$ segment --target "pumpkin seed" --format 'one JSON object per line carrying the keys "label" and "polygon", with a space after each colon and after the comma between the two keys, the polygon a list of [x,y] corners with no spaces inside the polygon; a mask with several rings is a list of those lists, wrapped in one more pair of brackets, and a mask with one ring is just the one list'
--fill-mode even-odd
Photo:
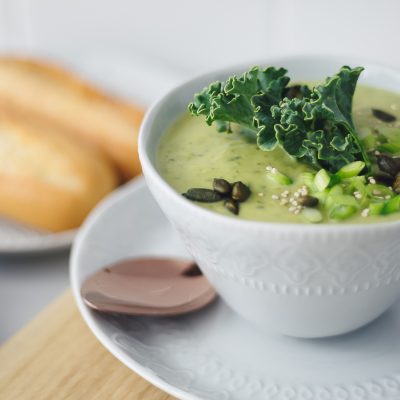
{"label": "pumpkin seed", "polygon": [[384,122],[392,122],[396,121],[396,117],[384,111],[378,109],[374,109],[373,107],[372,111],[373,115],[378,119]]}
{"label": "pumpkin seed", "polygon": [[235,215],[238,215],[239,211],[239,203],[236,201],[232,199],[227,199],[226,201],[225,199],[224,205],[226,209]]}
{"label": "pumpkin seed", "polygon": [[222,200],[222,196],[218,193],[213,190],[209,189],[199,188],[192,188],[187,191],[188,192],[181,194],[185,197],[190,200],[195,201],[208,203],[215,202]]}
{"label": "pumpkin seed", "polygon": [[186,270],[183,271],[183,275],[186,276],[191,277],[198,276],[202,275],[202,271],[201,271],[196,263],[191,264]]}
{"label": "pumpkin seed", "polygon": [[240,181],[233,183],[231,198],[232,196],[232,199],[237,201],[240,202],[247,200],[251,193],[250,188],[244,184]]}
{"label": "pumpkin seed", "polygon": [[395,179],[393,183],[393,188],[394,192],[397,192],[395,193],[400,194],[400,173],[398,173],[395,178]]}
{"label": "pumpkin seed", "polygon": [[297,199],[298,204],[305,207],[315,207],[317,206],[319,202],[318,198],[312,196],[306,195],[304,196],[302,196]]}
{"label": "pumpkin seed", "polygon": [[227,180],[220,178],[214,178],[213,183],[213,187],[214,191],[222,195],[227,196],[231,194],[232,190],[232,186]]}
{"label": "pumpkin seed", "polygon": [[391,176],[395,177],[399,171],[400,173],[400,158],[398,157],[392,157],[385,154],[380,154],[376,156],[377,158],[377,163],[380,170],[391,175]]}
{"label": "pumpkin seed", "polygon": [[392,186],[393,182],[393,177],[389,174],[382,171],[377,171],[373,176],[373,177],[378,183],[383,184],[387,186]]}

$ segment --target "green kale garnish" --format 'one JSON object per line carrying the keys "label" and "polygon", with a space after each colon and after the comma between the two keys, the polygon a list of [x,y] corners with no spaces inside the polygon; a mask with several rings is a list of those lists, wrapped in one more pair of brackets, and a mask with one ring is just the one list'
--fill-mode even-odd
{"label": "green kale garnish", "polygon": [[245,133],[252,132],[256,138],[258,147],[269,152],[279,145],[290,155],[317,168],[324,168],[334,173],[347,164],[354,161],[363,161],[367,167],[371,164],[355,130],[351,115],[352,101],[358,77],[364,68],[359,67],[352,69],[344,65],[339,72],[311,90],[305,85],[293,87],[288,86],[290,80],[285,69],[271,67],[264,69],[254,67],[240,77],[232,76],[225,82],[215,82],[195,96],[194,100],[189,106],[189,111],[194,115],[205,115],[207,124],[216,123],[219,132],[231,132],[231,123],[238,124]]}

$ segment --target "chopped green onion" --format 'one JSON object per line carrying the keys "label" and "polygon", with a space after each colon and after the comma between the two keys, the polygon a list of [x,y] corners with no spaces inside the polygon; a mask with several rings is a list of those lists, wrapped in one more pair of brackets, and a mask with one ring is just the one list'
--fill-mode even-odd
{"label": "chopped green onion", "polygon": [[337,184],[338,185],[334,185],[329,191],[329,194],[334,196],[337,195],[342,195],[343,193],[343,189],[341,185]]}
{"label": "chopped green onion", "polygon": [[400,211],[400,196],[396,196],[384,203],[383,208],[382,206],[381,214],[385,215]]}
{"label": "chopped green onion", "polygon": [[377,197],[382,197],[384,198],[388,196],[392,197],[394,196],[394,192],[386,186],[385,185],[377,184],[369,184],[365,186],[366,194],[372,198]]}
{"label": "chopped green onion", "polygon": [[293,183],[293,180],[286,175],[282,173],[275,168],[270,166],[269,165],[266,169],[267,175],[270,179],[277,183],[281,185],[289,185]]}
{"label": "chopped green onion", "polygon": [[324,191],[318,192],[313,193],[312,196],[317,198],[319,200],[319,204],[320,204],[324,205],[328,197],[329,193],[329,192],[326,188]]}
{"label": "chopped green onion", "polygon": [[326,202],[328,207],[333,207],[336,205],[348,205],[354,207],[359,208],[359,205],[354,197],[350,195],[341,195],[337,194],[339,195],[329,195]]}
{"label": "chopped green onion", "polygon": [[365,191],[366,183],[366,179],[364,175],[362,176],[357,176],[345,179],[343,182],[350,191],[359,190],[357,191],[363,192]]}
{"label": "chopped green onion", "polygon": [[393,142],[389,143],[385,143],[381,145],[380,145],[376,148],[381,152],[387,152],[392,154],[396,154],[400,153],[400,143],[396,143]]}
{"label": "chopped green onion", "polygon": [[375,135],[370,134],[363,139],[362,142],[367,150],[371,150],[376,148],[377,144],[377,140]]}
{"label": "chopped green onion", "polygon": [[360,174],[360,173],[365,167],[365,163],[362,161],[355,161],[348,164],[343,167],[335,174],[338,178],[343,179],[354,177]]}
{"label": "chopped green onion", "polygon": [[345,205],[341,204],[336,206],[329,212],[329,217],[332,219],[343,220],[348,218],[352,216],[357,211],[357,207],[349,205]]}
{"label": "chopped green onion", "polygon": [[325,169],[320,169],[317,173],[314,178],[314,184],[316,187],[318,191],[322,191],[327,188],[331,180],[331,178],[328,173]]}
{"label": "chopped green onion", "polygon": [[302,210],[301,215],[308,221],[313,223],[317,223],[321,221],[322,221],[323,217],[320,211],[314,208],[307,207]]}
{"label": "chopped green onion", "polygon": [[380,215],[382,212],[383,208],[385,204],[384,202],[377,202],[375,203],[370,203],[368,209],[369,207],[370,213],[370,215]]}
{"label": "chopped green onion", "polygon": [[313,173],[309,172],[305,172],[301,174],[301,180],[311,191],[315,191],[316,189],[314,182],[314,178],[315,176]]}

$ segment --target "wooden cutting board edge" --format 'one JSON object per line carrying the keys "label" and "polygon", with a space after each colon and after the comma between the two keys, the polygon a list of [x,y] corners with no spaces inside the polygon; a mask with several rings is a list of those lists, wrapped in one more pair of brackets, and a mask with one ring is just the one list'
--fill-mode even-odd
{"label": "wooden cutting board edge", "polygon": [[32,321],[4,344],[0,348],[0,399],[15,400],[26,400],[91,399],[107,400],[111,399],[166,400],[175,399],[149,383],[122,364],[115,358],[98,342],[84,322],[79,313],[70,290],[68,290],[43,311]]}

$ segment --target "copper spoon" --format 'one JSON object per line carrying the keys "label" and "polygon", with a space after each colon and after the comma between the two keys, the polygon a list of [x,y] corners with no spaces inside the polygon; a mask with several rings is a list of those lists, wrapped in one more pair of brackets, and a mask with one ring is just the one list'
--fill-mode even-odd
{"label": "copper spoon", "polygon": [[81,289],[81,295],[88,306],[98,311],[136,315],[169,316],[187,313],[204,307],[216,298],[216,293],[210,284],[193,261],[189,261],[166,258],[139,258],[121,261],[100,270],[88,278],[84,283]]}

